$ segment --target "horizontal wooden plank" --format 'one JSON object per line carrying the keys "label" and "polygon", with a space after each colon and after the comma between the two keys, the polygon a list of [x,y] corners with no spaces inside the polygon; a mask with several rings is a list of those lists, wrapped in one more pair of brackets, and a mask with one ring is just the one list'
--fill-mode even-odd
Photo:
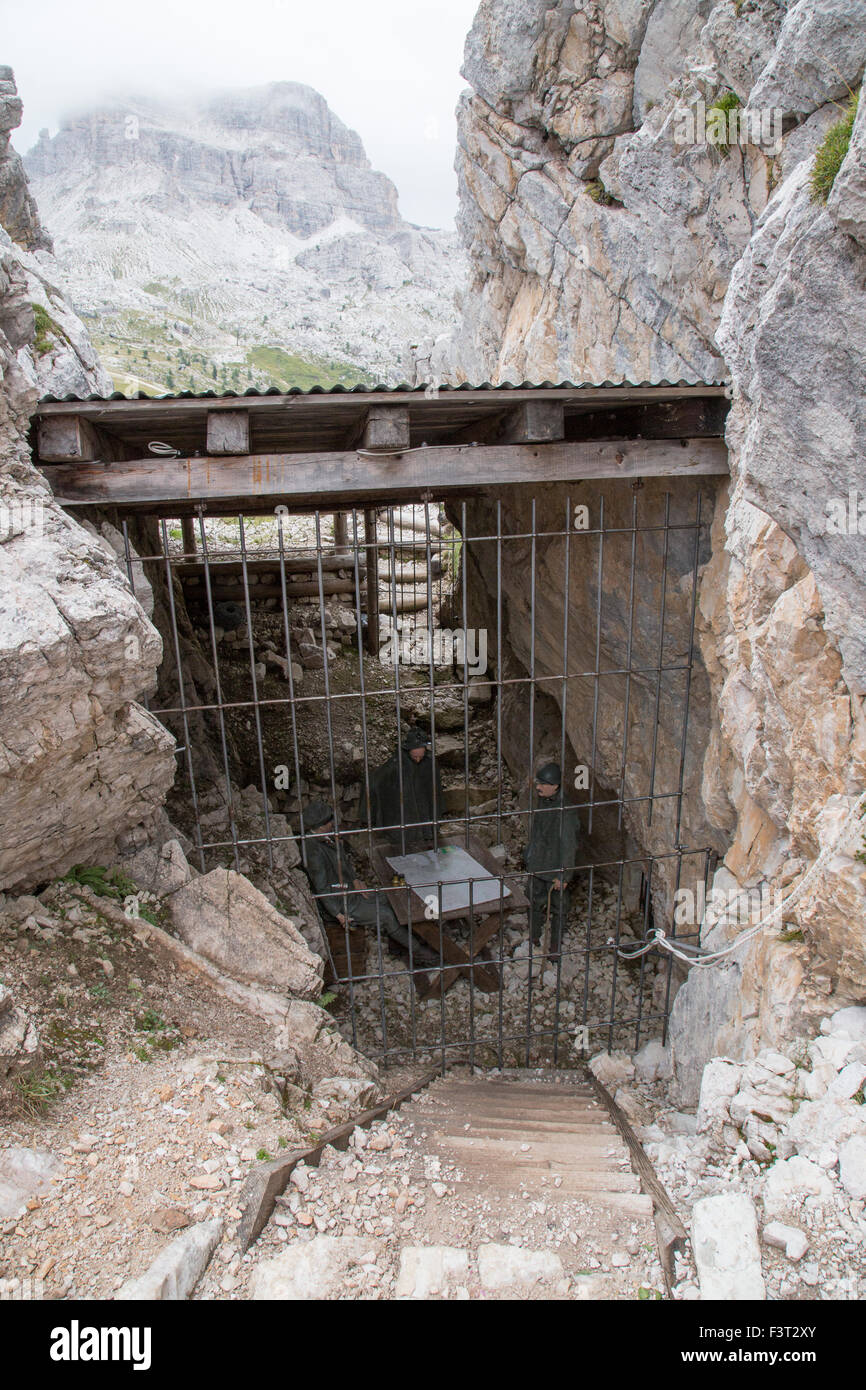
{"label": "horizontal wooden plank", "polygon": [[181,506],[238,501],[247,511],[268,509],[279,503],[325,505],[325,498],[345,502],[392,497],[401,491],[439,496],[510,484],[541,484],[581,480],[727,474],[727,453],[723,440],[704,438],[680,441],[620,439],[493,446],[429,447],[410,451],[395,459],[356,452],[258,455],[223,458],[146,458],[119,463],[46,466],[45,471],[59,501],[66,505]]}

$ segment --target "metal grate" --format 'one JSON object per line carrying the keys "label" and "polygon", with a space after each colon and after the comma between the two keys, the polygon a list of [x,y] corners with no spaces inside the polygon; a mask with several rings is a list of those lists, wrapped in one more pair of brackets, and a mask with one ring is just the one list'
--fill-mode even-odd
{"label": "metal grate", "polygon": [[[453,503],[447,515],[430,499],[414,506],[296,514],[190,522],[123,522],[130,584],[142,564],[156,592],[166,645],[159,694],[149,707],[178,737],[179,770],[171,815],[189,833],[202,872],[221,864],[250,874],[277,896],[295,842],[305,863],[323,831],[305,824],[304,807],[321,795],[334,807],[334,844],[353,856],[369,889],[373,921],[354,929],[351,884],[315,894],[335,993],[334,1009],[352,1043],[392,1064],[427,1053],[484,1066],[562,1064],[601,1047],[634,1046],[665,1031],[673,994],[672,961],[644,955],[634,966],[619,960],[617,946],[645,935],[658,912],[676,933],[672,906],[682,885],[706,891],[714,851],[684,841],[699,568],[708,530],[706,495],[689,483],[677,497],[660,490],[642,507],[641,486],[618,485],[616,516],[602,494],[583,518],[577,497],[559,495],[561,523],[538,525],[538,499]],[[463,876],[464,916],[443,915],[443,876],[435,873],[412,894],[388,881],[388,857],[406,853],[421,823],[406,819],[402,759],[396,762],[400,816],[385,826],[370,823],[371,775],[410,724],[427,731],[435,801],[429,848],[461,847],[485,860],[480,874]],[[531,790],[540,759],[558,761],[581,827],[576,862],[559,866],[573,886],[560,952],[543,960],[512,900],[531,887],[517,853],[536,811]],[[407,904],[407,948],[396,956],[390,947],[383,903]],[[576,746],[570,703],[578,697],[587,717]],[[479,760],[491,771],[492,783],[473,785]],[[334,610],[342,611],[342,648],[334,640]],[[475,901],[491,876],[495,903]],[[335,894],[342,899],[344,924],[329,914]],[[436,952],[436,967],[418,960],[423,945]],[[634,764],[635,738],[649,754]],[[668,752],[664,771],[659,756],[662,731]],[[514,596],[518,575],[525,607]]]}

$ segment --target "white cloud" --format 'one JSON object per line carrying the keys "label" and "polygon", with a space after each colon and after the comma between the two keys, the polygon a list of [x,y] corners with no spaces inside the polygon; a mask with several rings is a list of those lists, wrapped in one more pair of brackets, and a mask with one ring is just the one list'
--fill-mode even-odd
{"label": "white cloud", "polygon": [[448,226],[456,209],[454,108],[464,83],[459,74],[465,40],[478,0],[328,0],[323,5],[300,0],[149,0],[143,5],[125,0],[40,0],[40,5],[6,0],[4,60],[14,68],[25,111],[24,125],[13,137],[16,148],[26,152],[43,126],[55,131],[63,112],[86,108],[110,96],[246,87],[281,80],[304,82],[320,91],[340,119],[360,133],[371,162],[397,183],[404,217],[427,225]]}

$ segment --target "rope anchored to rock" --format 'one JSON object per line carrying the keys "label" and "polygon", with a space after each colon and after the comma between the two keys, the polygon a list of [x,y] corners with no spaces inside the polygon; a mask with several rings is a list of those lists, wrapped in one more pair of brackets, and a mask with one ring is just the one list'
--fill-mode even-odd
{"label": "rope anchored to rock", "polygon": [[617,946],[614,938],[609,938],[608,943],[622,960],[635,960],[656,948],[663,950],[690,967],[711,967],[778,922],[799,902],[853,828],[856,821],[866,813],[866,792],[858,797],[834,840],[822,850],[812,865],[785,899],[736,938],[730,945],[718,951],[706,952],[700,947],[670,938],[662,927],[652,927],[644,944],[633,950]]}

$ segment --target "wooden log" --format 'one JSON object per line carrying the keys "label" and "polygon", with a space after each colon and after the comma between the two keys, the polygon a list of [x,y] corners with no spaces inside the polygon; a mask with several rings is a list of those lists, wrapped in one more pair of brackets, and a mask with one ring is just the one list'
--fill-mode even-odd
{"label": "wooden log", "polygon": [[346,512],[339,512],[334,514],[334,536],[335,550],[344,552],[348,550],[349,546],[349,539],[348,516]]}
{"label": "wooden log", "polygon": [[[406,584],[412,585],[426,581],[428,570],[426,565],[397,564],[393,571],[393,578],[397,585]],[[389,562],[379,562],[378,573],[380,580],[390,581],[392,577],[392,568]]]}
{"label": "wooden log", "polygon": [[642,477],[716,476],[728,473],[727,450],[722,439],[702,438],[682,441],[616,439],[484,447],[457,446],[450,448],[433,446],[395,458],[353,453],[327,453],[252,455],[242,458],[143,458],[110,464],[87,462],[49,466],[46,471],[58,501],[65,505],[112,505],[164,511],[170,504],[175,516],[204,504],[222,503],[226,511],[241,507],[248,513],[282,498],[287,504],[323,506],[337,498],[344,502],[431,491],[438,495],[473,492],[492,487],[523,483],[528,485],[596,479],[626,479]]}
{"label": "wooden log", "polygon": [[565,438],[565,420],[563,401],[536,399],[522,402],[513,408],[494,415],[484,416],[448,435],[448,442],[458,443],[511,444],[556,441]]}
{"label": "wooden log", "polygon": [[[402,589],[397,585],[396,600],[396,605],[390,588],[380,588],[378,602],[380,611],[388,614],[423,611],[429,607],[431,601],[426,588],[422,589]],[[437,595],[434,588],[433,595],[434,603]]]}
{"label": "wooden log", "polygon": [[195,522],[191,516],[185,516],[181,518],[182,539],[185,555],[191,556],[195,556],[197,552]]}
{"label": "wooden log", "polygon": [[213,455],[248,455],[250,446],[250,422],[248,410],[222,410],[207,412],[207,453]]}
{"label": "wooden log", "polygon": [[[244,588],[242,579],[238,580],[215,581],[212,576],[211,585],[212,596],[219,601],[235,601],[244,599]],[[355,579],[323,577],[321,592],[324,596],[345,595],[355,597]],[[286,588],[286,597],[318,598],[320,594],[318,581],[287,581]],[[278,582],[265,581],[249,586],[250,600],[282,597],[282,585]],[[366,584],[361,589],[362,599],[366,594]],[[205,591],[199,588],[199,593],[203,596]]]}
{"label": "wooden log", "polygon": [[327,1132],[311,1147],[293,1151],[269,1163],[264,1163],[251,1172],[242,1189],[238,1201],[242,1214],[238,1227],[237,1238],[242,1251],[246,1251],[264,1228],[276,1204],[276,1199],[285,1191],[294,1168],[301,1162],[308,1166],[318,1166],[325,1148],[329,1146],[345,1150],[355,1128],[365,1128],[384,1117],[427,1086],[439,1075],[441,1068],[436,1066],[382,1103],[363,1112],[351,1120]]}
{"label": "wooden log", "polygon": [[[210,576],[215,579],[243,574],[243,562],[239,560],[209,559]],[[286,574],[316,575],[318,570],[316,557],[287,557],[283,560]],[[322,570],[325,574],[344,571],[354,571],[355,553],[351,552],[346,556],[338,557],[331,554],[323,555],[321,562]],[[259,559],[248,558],[247,569],[248,574],[266,575],[280,577],[280,561],[271,557]],[[205,569],[204,561],[172,561],[172,567],[179,577],[203,577]],[[364,556],[359,552],[361,574],[365,574]]]}

